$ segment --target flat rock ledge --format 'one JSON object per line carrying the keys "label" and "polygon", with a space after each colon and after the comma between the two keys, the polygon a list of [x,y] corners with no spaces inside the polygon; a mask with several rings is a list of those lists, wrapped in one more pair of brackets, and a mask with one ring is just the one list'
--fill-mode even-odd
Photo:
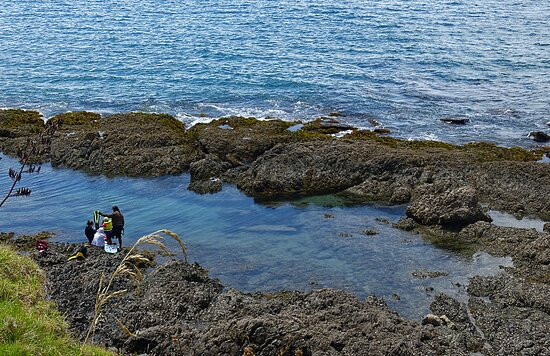
{"label": "flat rock ledge", "polygon": [[505,148],[482,142],[459,146],[433,141],[410,141],[397,139],[367,130],[359,130],[339,122],[332,117],[299,124],[300,129],[292,129],[299,123],[239,117],[223,118],[189,128],[172,116],[164,114],[127,113],[104,116],[89,112],[71,112],[58,115],[45,122],[37,111],[0,110],[0,151],[12,156],[48,124],[58,128],[34,160],[50,162],[55,166],[77,169],[93,174],[139,176],[177,175],[190,169],[192,180],[189,189],[202,193],[212,193],[220,190],[223,182],[235,183],[242,191],[256,198],[267,199],[291,195],[307,195],[345,192],[365,201],[381,201],[393,203],[408,203],[425,184],[449,184],[454,187],[470,186],[474,189],[480,201],[489,205],[492,209],[505,211],[517,215],[534,215],[550,221],[550,164],[537,162],[550,147],[540,147],[530,151],[516,147]]}
{"label": "flat rock ledge", "polygon": [[[272,293],[247,293],[225,288],[201,266],[172,259],[156,266],[156,254],[143,252],[148,259],[139,265],[144,277],[139,287],[125,279],[115,279],[111,290],[129,289],[128,293],[112,299],[103,312],[93,338],[94,343],[104,345],[123,354],[163,355],[167,354],[242,355],[252,350],[254,355],[469,355],[476,352],[489,355],[547,355],[550,348],[550,303],[549,268],[550,234],[533,230],[499,227],[480,221],[456,231],[445,230],[438,226],[418,227],[431,229],[431,234],[466,244],[473,243],[495,255],[508,255],[514,257],[514,266],[493,277],[474,276],[467,287],[469,298],[465,304],[443,294],[437,294],[430,308],[432,313],[420,321],[407,320],[391,310],[382,299],[372,296],[361,302],[352,293],[331,289],[321,289],[308,292],[283,291]],[[74,334],[82,340],[92,319],[95,298],[101,273],[112,273],[121,261],[122,255],[110,255],[89,246],[85,260],[66,260],[82,246],[62,243],[50,243],[48,252],[45,256],[32,251],[36,238],[48,238],[47,232],[34,236],[17,236],[0,233],[0,241],[13,244],[16,248],[32,256],[46,272],[48,295],[66,317]],[[419,277],[436,277],[441,272],[421,271]]]}
{"label": "flat rock ledge", "polygon": [[[111,290],[129,289],[128,293],[110,300],[96,328],[93,341],[123,354],[173,355],[242,355],[247,348],[253,350],[254,355],[383,355],[391,354],[422,355],[464,355],[484,349],[480,337],[469,330],[448,325],[423,325],[419,322],[404,319],[390,309],[383,300],[372,296],[361,302],[352,293],[331,289],[323,289],[307,292],[282,291],[274,293],[247,293],[225,288],[215,279],[210,278],[207,271],[198,265],[175,260],[145,271],[154,264],[152,256],[148,255],[152,263],[142,265],[144,276],[139,288],[124,279],[115,279]],[[109,255],[95,248],[88,248],[86,259],[79,261],[67,261],[68,257],[78,250],[81,246],[51,242],[47,255],[34,255],[35,259],[46,272],[48,283],[48,294],[66,317],[74,334],[82,340],[92,319],[95,297],[101,272],[112,273],[121,260],[121,255]]]}

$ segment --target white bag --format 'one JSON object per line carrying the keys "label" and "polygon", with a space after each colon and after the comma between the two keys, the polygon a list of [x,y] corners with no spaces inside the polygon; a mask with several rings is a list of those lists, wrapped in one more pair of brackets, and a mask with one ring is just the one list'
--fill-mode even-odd
{"label": "white bag", "polygon": [[102,227],[98,229],[94,235],[94,236],[93,240],[91,244],[95,246],[103,247],[105,244],[105,240],[106,236],[104,232],[104,230]]}

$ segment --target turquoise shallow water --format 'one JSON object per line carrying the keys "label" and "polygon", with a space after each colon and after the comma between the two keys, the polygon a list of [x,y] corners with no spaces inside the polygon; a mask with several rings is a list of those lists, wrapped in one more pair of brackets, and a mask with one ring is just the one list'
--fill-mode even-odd
{"label": "turquoise shallow water", "polygon": [[[191,261],[198,261],[225,285],[247,291],[274,291],[282,289],[307,290],[324,287],[340,288],[351,291],[361,299],[373,293],[386,299],[390,305],[405,316],[419,318],[428,312],[429,304],[436,292],[446,292],[459,298],[466,298],[465,287],[469,276],[498,273],[500,265],[510,265],[510,258],[496,258],[481,252],[469,258],[435,247],[413,234],[398,230],[375,220],[383,217],[394,222],[404,213],[405,208],[367,205],[348,205],[340,198],[332,196],[313,197],[299,200],[258,204],[228,184],[216,195],[200,196],[186,190],[189,175],[163,177],[150,179],[108,178],[88,175],[67,169],[53,169],[45,164],[39,175],[24,175],[23,185],[33,188],[32,196],[12,198],[0,210],[0,231],[35,232],[46,230],[56,232],[56,241],[73,242],[86,242],[83,232],[86,220],[91,218],[93,209],[109,211],[112,204],[118,204],[126,218],[125,245],[130,244],[142,235],[161,228],[171,229],[179,234],[187,244]],[[448,272],[449,276],[430,279],[414,279],[411,272],[422,269]],[[0,161],[0,172],[4,172],[16,162],[4,156]],[[0,174],[0,187],[6,187],[10,181],[6,174]],[[372,236],[362,235],[365,228],[378,230],[379,234]],[[395,292],[401,297],[399,301],[392,299]]]}
{"label": "turquoise shallow water", "polygon": [[[0,0],[0,106],[38,109],[48,116],[67,110],[94,110],[105,112],[142,110],[173,113],[186,122],[195,122],[201,113],[213,117],[234,114],[300,119],[340,111],[348,115],[344,120],[359,126],[368,126],[368,118],[374,118],[391,129],[396,136],[462,142],[483,139],[507,145],[531,145],[526,132],[537,129],[548,130],[550,95],[550,1],[489,0],[428,2],[416,0],[363,1],[239,0],[206,1],[136,0],[12,1]],[[473,119],[466,127],[449,126],[440,122],[439,117],[463,115]]]}

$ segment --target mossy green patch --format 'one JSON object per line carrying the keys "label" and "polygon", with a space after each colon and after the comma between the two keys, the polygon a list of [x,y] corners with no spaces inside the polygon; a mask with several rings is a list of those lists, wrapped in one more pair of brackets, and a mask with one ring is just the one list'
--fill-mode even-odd
{"label": "mossy green patch", "polygon": [[200,123],[195,125],[187,131],[188,138],[196,141],[208,133],[212,135],[220,135],[226,139],[234,138],[239,140],[244,136],[251,138],[257,141],[276,142],[287,142],[293,137],[293,133],[287,129],[297,123],[273,119],[259,120],[252,117],[242,117],[232,116],[213,120],[208,123]]}
{"label": "mossy green patch", "polygon": [[[185,125],[180,121],[171,115],[167,114],[148,113],[138,112],[132,112],[128,113],[124,113],[111,115],[104,118],[103,121],[106,131],[112,127],[130,128],[136,130],[141,130],[141,134],[148,134],[146,133],[157,134],[162,133],[170,136],[170,137],[183,139],[188,137],[185,131]],[[125,121],[128,121],[128,126],[120,123]],[[136,127],[135,123],[139,123]]]}
{"label": "mossy green patch", "polygon": [[292,139],[297,142],[303,142],[315,140],[329,140],[334,139],[333,137],[328,134],[320,132],[314,131],[309,131],[299,130],[295,132],[294,132],[292,136]]}
{"label": "mossy green patch", "polygon": [[415,150],[432,148],[450,150],[457,149],[457,146],[443,142],[427,140],[412,141],[399,139],[387,136],[381,136],[381,134],[370,130],[357,130],[344,136],[344,139],[370,141],[394,148],[402,148],[415,149]]}
{"label": "mossy green patch", "polygon": [[17,109],[0,109],[0,129],[9,130],[24,130],[31,134],[40,132],[44,127],[44,122],[40,113],[36,111],[32,111]]}
{"label": "mossy green patch", "polygon": [[498,161],[502,160],[519,161],[534,161],[540,159],[541,155],[534,151],[529,151],[519,147],[506,148],[498,146],[494,144],[485,142],[476,142],[474,143],[468,143],[460,148],[464,151],[472,154],[482,161]]}
{"label": "mossy green patch", "polygon": [[199,129],[203,129],[207,127],[218,127],[222,125],[227,125],[233,129],[251,128],[255,128],[259,130],[263,130],[268,129],[274,131],[282,131],[286,130],[290,127],[296,123],[292,122],[284,121],[277,119],[270,119],[260,120],[253,117],[249,117],[231,116],[229,117],[225,117],[213,120],[208,123],[204,123],[195,125],[195,127]]}
{"label": "mossy green patch", "polygon": [[340,124],[340,122],[332,118],[321,117],[309,122],[307,122],[301,130],[305,132],[313,132],[326,135],[330,135],[338,133],[346,130],[351,129],[351,126]]}
{"label": "mossy green patch", "polygon": [[101,119],[101,115],[97,113],[81,111],[79,112],[69,112],[57,115],[49,120],[54,124],[59,124],[60,127],[68,126],[91,125],[96,124]]}
{"label": "mossy green patch", "polygon": [[81,345],[70,336],[67,326],[63,318],[55,309],[53,303],[45,301],[44,282],[44,274],[30,258],[19,255],[10,248],[4,245],[0,245],[0,355],[71,355],[78,354],[82,351],[82,355],[112,355],[104,349],[91,346],[86,346],[81,349]]}
{"label": "mossy green patch", "polygon": [[540,159],[542,153],[539,150],[531,151],[518,147],[507,148],[498,146],[492,143],[482,142],[469,143],[462,146],[452,144],[438,141],[424,140],[404,140],[386,136],[381,136],[377,133],[367,130],[357,130],[343,137],[346,139],[368,141],[394,148],[400,148],[416,150],[442,149],[448,151],[460,152],[480,162],[495,161],[534,161]]}
{"label": "mossy green patch", "polygon": [[439,248],[454,252],[465,257],[471,257],[475,252],[479,250],[479,245],[472,241],[457,238],[456,235],[450,232],[440,231],[436,231],[429,228],[420,227],[416,229],[421,235],[423,239],[429,242],[435,246]]}

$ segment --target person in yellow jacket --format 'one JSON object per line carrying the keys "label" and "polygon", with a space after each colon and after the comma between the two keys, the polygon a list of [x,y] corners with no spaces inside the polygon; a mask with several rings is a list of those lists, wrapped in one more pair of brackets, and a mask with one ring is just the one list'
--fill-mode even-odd
{"label": "person in yellow jacket", "polygon": [[102,226],[104,229],[105,234],[106,236],[106,240],[107,244],[112,244],[112,236],[113,224],[111,219],[107,217],[104,217]]}

